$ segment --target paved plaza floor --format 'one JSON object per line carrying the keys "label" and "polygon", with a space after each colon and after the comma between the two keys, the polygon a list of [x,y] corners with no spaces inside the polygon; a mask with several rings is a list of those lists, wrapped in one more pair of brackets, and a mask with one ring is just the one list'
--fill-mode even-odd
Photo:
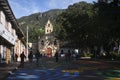
{"label": "paved plaza floor", "polygon": [[73,61],[75,60],[65,61],[65,59],[64,58],[60,58],[58,62],[57,61],[56,63],[54,58],[42,58],[40,61],[40,65],[38,66],[36,65],[36,61],[34,60],[31,64],[30,62],[26,62],[23,68],[19,68],[8,76],[7,80],[34,80],[32,79],[37,80],[120,80],[120,67],[117,63],[117,65],[110,62],[104,61],[87,60],[77,60]]}

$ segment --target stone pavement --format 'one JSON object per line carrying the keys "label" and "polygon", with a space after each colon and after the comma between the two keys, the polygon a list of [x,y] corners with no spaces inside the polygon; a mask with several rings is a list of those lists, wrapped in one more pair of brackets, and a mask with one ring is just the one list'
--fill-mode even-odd
{"label": "stone pavement", "polygon": [[7,77],[15,70],[16,70],[19,65],[19,62],[15,62],[10,64],[0,63],[0,80],[6,80],[6,76]]}
{"label": "stone pavement", "polygon": [[32,63],[26,62],[24,68],[18,68],[18,70],[13,73],[13,74],[9,76],[7,80],[33,80],[31,79],[38,80],[120,80],[120,68],[118,60],[117,62],[113,61],[101,61],[87,60],[83,60],[71,61],[73,60],[66,62],[64,58],[63,60],[62,57],[57,64],[54,59],[55,58],[43,58],[41,61],[39,66],[36,66],[35,61]]}

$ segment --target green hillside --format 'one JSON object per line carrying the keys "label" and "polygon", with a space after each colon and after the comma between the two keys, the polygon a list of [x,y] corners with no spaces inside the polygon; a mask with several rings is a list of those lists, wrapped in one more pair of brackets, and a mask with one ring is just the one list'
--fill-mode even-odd
{"label": "green hillside", "polygon": [[18,18],[18,22],[21,28],[26,35],[26,28],[28,25],[29,29],[29,41],[32,42],[36,42],[37,40],[37,38],[40,34],[40,36],[44,34],[44,27],[48,19],[50,19],[54,26],[55,19],[57,18],[58,14],[59,16],[62,12],[66,11],[62,9],[52,9],[54,10],[50,10],[46,12],[40,13],[41,12],[33,14],[32,14],[28,16],[25,16],[19,19]]}

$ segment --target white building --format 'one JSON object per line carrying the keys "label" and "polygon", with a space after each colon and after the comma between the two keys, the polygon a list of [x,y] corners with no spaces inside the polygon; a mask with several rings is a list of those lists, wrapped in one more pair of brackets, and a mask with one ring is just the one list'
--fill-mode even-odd
{"label": "white building", "polygon": [[22,51],[24,47],[25,49],[25,44],[24,46],[25,42],[23,38],[24,38],[24,37],[23,33],[19,27],[19,26],[15,17],[13,13],[7,0],[0,0],[0,63],[3,63],[4,62],[8,64],[9,63],[13,60],[14,60],[14,55],[21,52],[21,49]]}

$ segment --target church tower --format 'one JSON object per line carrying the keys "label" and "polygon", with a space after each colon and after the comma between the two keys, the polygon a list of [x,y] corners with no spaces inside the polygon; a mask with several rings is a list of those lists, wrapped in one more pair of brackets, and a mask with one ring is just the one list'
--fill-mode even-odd
{"label": "church tower", "polygon": [[45,34],[51,34],[53,31],[53,26],[50,21],[51,20],[48,20],[46,25],[45,26]]}
{"label": "church tower", "polygon": [[51,22],[49,21],[51,20],[48,20],[45,26],[45,35],[42,37],[40,39],[38,43],[39,50],[41,53],[45,53],[43,54],[49,57],[55,56],[54,55],[59,48],[59,44],[57,39],[54,37],[53,32],[53,26]]}

